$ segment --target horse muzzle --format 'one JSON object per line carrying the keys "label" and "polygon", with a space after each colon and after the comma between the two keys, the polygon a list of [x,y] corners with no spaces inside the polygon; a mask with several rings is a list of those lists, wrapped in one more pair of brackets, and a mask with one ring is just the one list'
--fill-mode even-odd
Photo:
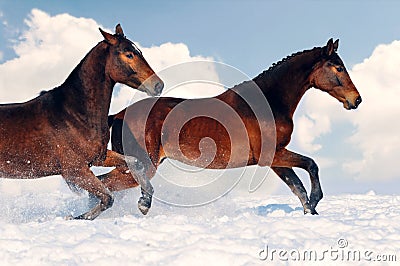
{"label": "horse muzzle", "polygon": [[160,96],[163,90],[164,86],[164,84],[162,80],[156,76],[155,76],[148,79],[141,85],[139,89],[147,93],[148,95],[153,96]]}
{"label": "horse muzzle", "polygon": [[162,91],[163,91],[164,85],[163,81],[160,80],[159,83],[158,81],[154,87],[155,96],[157,96],[161,95]]}
{"label": "horse muzzle", "polygon": [[346,99],[343,105],[344,105],[344,108],[348,110],[357,109],[360,104],[361,104],[362,100],[361,96],[358,96],[354,101],[354,103]]}

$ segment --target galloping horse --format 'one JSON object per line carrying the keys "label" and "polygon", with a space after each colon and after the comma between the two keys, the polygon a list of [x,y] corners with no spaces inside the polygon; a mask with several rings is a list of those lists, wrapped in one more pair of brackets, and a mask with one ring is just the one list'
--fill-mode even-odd
{"label": "galloping horse", "polygon": [[110,192],[96,177],[90,170],[91,165],[104,163],[106,158],[120,157],[122,156],[111,151],[106,152],[109,139],[108,114],[114,85],[118,82],[155,96],[160,94],[164,85],[148,64],[136,46],[126,38],[120,25],[117,24],[115,35],[99,30],[105,39],[99,43],[89,52],[61,85],[25,103],[4,104],[0,105],[0,176],[5,178],[22,179],[30,179],[59,174],[70,184],[86,190],[100,199],[99,203],[86,213],[79,215],[74,219],[94,219],[103,211],[112,206],[113,198]]}
{"label": "galloping horse", "polygon": [[[336,52],[338,47],[338,39],[334,43],[331,38],[325,46],[299,52],[287,57],[253,79],[238,85],[213,98],[187,100],[175,98],[146,99],[136,103],[114,116],[109,117],[112,123],[112,146],[115,151],[136,157],[147,164],[147,176],[153,177],[160,163],[167,157],[191,165],[213,169],[221,169],[239,167],[245,165],[271,166],[273,170],[291,189],[300,200],[305,213],[317,214],[316,207],[323,196],[319,180],[318,168],[314,160],[286,149],[290,141],[293,130],[293,115],[300,100],[307,90],[313,87],[326,92],[341,102],[346,110],[356,109],[362,100],[345,67],[343,62]],[[118,167],[109,173],[101,176],[101,180],[110,190],[115,191],[137,186],[135,179],[122,167]],[[202,111],[211,109],[217,114],[225,114],[218,102],[230,107],[238,116],[226,117],[225,125],[233,124],[238,119],[245,125],[246,135],[235,142],[229,139],[238,139],[236,131],[227,132],[223,125],[213,118],[203,116]],[[264,119],[255,116],[264,106],[249,103],[248,99],[258,97],[254,90],[260,90],[270,106],[274,121],[269,120],[268,114]],[[200,150],[201,141],[210,137],[216,146],[215,156],[205,164],[199,158],[205,149]],[[292,169],[294,167],[302,168],[309,173],[312,186],[311,193],[309,198],[301,181]],[[183,117],[188,113],[199,113],[198,117],[188,120]],[[131,139],[126,139],[123,146],[122,132],[124,127],[128,131],[124,136],[132,135]],[[152,189],[147,197],[151,202]],[[176,132],[181,122],[181,132]],[[243,95],[251,95],[246,101]],[[270,143],[275,144],[271,150]],[[248,147],[247,151],[242,147]],[[177,136],[178,140],[172,139]],[[169,124],[165,125],[167,119]]]}

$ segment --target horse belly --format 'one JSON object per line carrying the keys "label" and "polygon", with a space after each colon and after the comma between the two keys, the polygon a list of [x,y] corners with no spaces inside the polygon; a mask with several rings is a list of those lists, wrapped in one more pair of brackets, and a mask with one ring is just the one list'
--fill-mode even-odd
{"label": "horse belly", "polygon": [[41,153],[40,156],[31,155],[9,154],[0,154],[0,177],[4,178],[21,179],[32,179],[52,175],[60,174],[59,167],[56,161],[50,159],[47,154]]}
{"label": "horse belly", "polygon": [[205,117],[197,117],[192,119],[180,128],[164,128],[162,135],[167,137],[162,139],[162,145],[166,157],[183,162],[187,164],[202,168],[215,169],[235,168],[247,165],[249,158],[249,142],[247,138],[240,138],[235,130],[231,130],[214,119]]}
{"label": "horse belly", "polygon": [[56,169],[57,161],[53,159],[54,147],[48,147],[48,138],[40,131],[27,127],[5,127],[5,124],[2,124],[0,144],[0,175],[4,178],[16,178],[27,179],[36,178],[44,176],[58,174],[58,172],[53,170]]}

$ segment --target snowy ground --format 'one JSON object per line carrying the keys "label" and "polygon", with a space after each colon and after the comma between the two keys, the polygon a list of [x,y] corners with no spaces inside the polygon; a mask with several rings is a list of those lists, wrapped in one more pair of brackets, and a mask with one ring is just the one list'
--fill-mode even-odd
{"label": "snowy ground", "polygon": [[[86,209],[86,197],[72,194],[65,185],[56,191],[41,190],[41,182],[60,182],[56,179],[50,178],[41,181],[0,180],[0,265],[272,265],[310,265],[336,265],[350,264],[365,265],[375,260],[372,265],[395,265],[394,260],[400,261],[400,196],[390,196],[376,195],[372,192],[362,195],[325,196],[318,207],[319,216],[304,215],[297,197],[289,195],[279,196],[231,193],[215,202],[202,207],[190,208],[173,207],[156,201],[148,215],[143,217],[135,207],[140,192],[136,189],[116,195],[116,204],[94,221],[67,221],[62,218],[71,213],[77,214]],[[16,191],[9,190],[16,186]]]}

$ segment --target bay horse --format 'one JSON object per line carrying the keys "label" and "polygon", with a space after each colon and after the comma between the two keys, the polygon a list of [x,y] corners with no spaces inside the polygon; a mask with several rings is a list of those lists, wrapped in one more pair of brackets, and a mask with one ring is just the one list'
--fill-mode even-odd
{"label": "bay horse", "polygon": [[[191,165],[211,169],[233,168],[248,165],[270,166],[275,173],[283,180],[300,200],[305,213],[317,214],[316,207],[323,196],[320,184],[318,167],[313,159],[296,153],[287,149],[294,128],[293,117],[295,110],[306,91],[313,87],[325,92],[340,101],[345,109],[356,109],[362,100],[341,59],[337,54],[338,40],[330,39],[325,46],[299,52],[285,58],[251,80],[242,83],[213,98],[195,99],[183,99],[166,97],[145,99],[132,105],[110,118],[112,129],[112,149],[119,153],[134,156],[146,164],[148,177],[154,176],[158,167],[166,157]],[[134,187],[138,184],[126,168],[118,167],[112,171],[100,177],[104,185],[113,191]],[[233,109],[237,116],[229,115],[224,123],[220,123],[217,119],[204,116],[204,110],[213,110],[217,114],[224,114],[224,110],[218,102]],[[311,181],[311,192],[309,197],[301,181],[293,170],[294,166],[308,171]],[[268,108],[257,103],[251,105],[248,100],[259,97],[254,90],[260,90],[263,97],[267,100],[264,105],[269,104],[273,119],[268,116],[256,117],[256,113],[268,112]],[[216,146],[213,152],[215,156],[206,162],[199,159],[208,148],[201,147],[202,141],[211,138]],[[237,131],[227,131],[224,126],[236,123],[239,118],[246,129],[245,136],[239,137]],[[185,113],[198,114],[194,119],[186,119]],[[153,191],[150,189],[147,196],[149,208]],[[237,139],[236,143],[230,139]]]}
{"label": "bay horse", "polygon": [[111,34],[99,29],[104,39],[95,46],[80,62],[61,85],[49,91],[40,93],[38,97],[23,103],[4,104],[0,105],[0,176],[4,178],[23,179],[31,179],[53,175],[60,175],[72,186],[76,186],[86,190],[97,197],[100,201],[90,211],[73,218],[78,219],[93,219],[113,204],[113,198],[110,192],[96,177],[89,168],[93,165],[107,163],[106,158],[122,157],[112,151],[107,151],[107,144],[109,140],[108,114],[113,88],[116,83],[122,83],[153,96],[160,95],[164,85],[160,78],[156,75],[134,43],[125,37],[121,25],[116,26],[115,34]]}

